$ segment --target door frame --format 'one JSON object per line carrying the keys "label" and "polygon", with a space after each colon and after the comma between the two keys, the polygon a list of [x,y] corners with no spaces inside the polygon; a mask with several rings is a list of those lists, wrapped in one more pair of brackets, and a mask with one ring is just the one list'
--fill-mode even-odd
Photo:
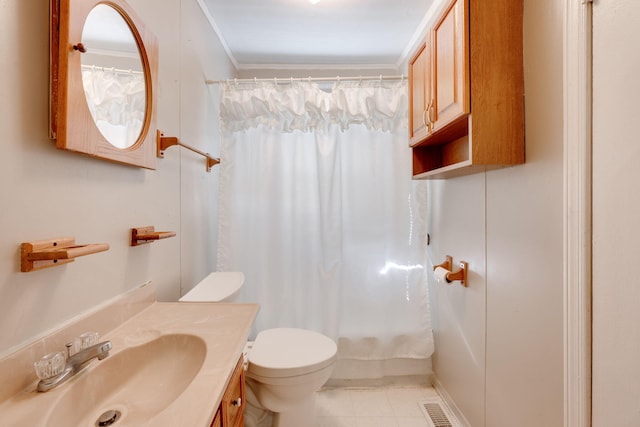
{"label": "door frame", "polygon": [[591,269],[592,237],[591,219],[592,215],[591,197],[592,193],[591,133],[592,127],[592,75],[591,71],[592,47],[592,0],[566,0],[564,32],[564,185],[565,200],[564,207],[564,334],[564,427],[591,427],[591,329],[592,325],[591,306],[592,273]]}

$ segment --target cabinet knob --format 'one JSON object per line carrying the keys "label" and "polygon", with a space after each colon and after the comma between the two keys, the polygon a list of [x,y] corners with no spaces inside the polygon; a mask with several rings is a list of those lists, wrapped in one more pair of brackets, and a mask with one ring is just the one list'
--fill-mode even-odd
{"label": "cabinet knob", "polygon": [[432,99],[427,109],[427,120],[433,128],[434,120],[432,117],[432,113],[434,109],[435,105],[435,103],[433,99]]}
{"label": "cabinet knob", "polygon": [[242,401],[241,397],[238,397],[238,398],[230,402],[234,406],[241,406],[242,402]]}
{"label": "cabinet knob", "polygon": [[431,99],[424,112],[423,116],[423,120],[428,132],[431,132],[431,130],[433,126],[433,122],[431,118],[431,113],[433,106],[434,101]]}

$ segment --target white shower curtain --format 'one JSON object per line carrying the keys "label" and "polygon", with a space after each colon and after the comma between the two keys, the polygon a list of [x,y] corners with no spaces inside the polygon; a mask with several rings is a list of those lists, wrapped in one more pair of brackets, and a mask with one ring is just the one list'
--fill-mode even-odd
{"label": "white shower curtain", "polygon": [[127,148],[136,142],[142,130],[146,108],[146,96],[144,74],[137,72],[124,73],[99,67],[89,67],[82,70],[83,86],[88,106],[97,127],[106,139],[119,148]]}
{"label": "white shower curtain", "polygon": [[221,117],[223,132],[221,155],[218,271],[243,271],[246,278],[241,300],[261,303],[254,330],[276,327],[300,327],[322,332],[338,341],[339,358],[377,360],[396,358],[427,359],[433,351],[425,268],[424,186],[411,180],[411,156],[407,141],[407,109],[406,86],[404,82],[385,83],[377,82],[339,83],[328,89],[308,82],[239,84],[224,84],[221,100]]}

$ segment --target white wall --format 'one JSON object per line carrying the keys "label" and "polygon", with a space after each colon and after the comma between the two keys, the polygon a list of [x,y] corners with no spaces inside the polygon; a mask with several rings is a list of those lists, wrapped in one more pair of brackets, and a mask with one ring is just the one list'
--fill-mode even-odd
{"label": "white wall", "polygon": [[640,205],[637,186],[640,181],[640,169],[638,165],[640,150],[637,126],[640,109],[638,105],[640,60],[640,52],[636,42],[640,25],[640,3],[635,0],[598,0],[593,7],[593,281],[593,427],[613,425],[627,427],[640,426],[640,308],[640,288],[636,270],[638,253]]}
{"label": "white wall", "polygon": [[[174,146],[167,150],[165,159],[158,159],[156,172],[102,161],[59,150],[48,138],[49,50],[48,46],[49,4],[47,0],[0,0],[0,128],[3,140],[0,172],[0,356],[100,303],[150,280],[157,284],[159,300],[176,300],[182,287],[188,289],[215,267],[217,172],[207,174],[202,160]],[[204,78],[228,78],[233,76],[233,68],[194,0],[164,0],[160,8],[156,0],[127,1],[159,40],[160,52],[157,126],[169,136],[180,136],[187,142],[214,155],[219,154],[215,92],[204,84]],[[81,258],[67,265],[28,273],[19,272],[19,247],[22,242],[74,235],[79,243],[109,243],[110,251]],[[128,247],[129,228],[154,224],[157,229],[177,231],[177,237],[138,247]]]}
{"label": "white wall", "polygon": [[435,352],[433,356],[433,369],[439,384],[453,400],[472,427],[484,426],[485,403],[486,347],[486,190],[485,175],[481,174],[440,181],[430,181],[427,188],[428,200],[428,219],[427,227],[431,240],[427,253],[432,265],[440,264],[448,254],[453,257],[454,266],[461,261],[469,262],[468,288],[464,288],[457,282],[450,286],[436,282],[430,277],[430,291],[435,343]]}
{"label": "white wall", "polygon": [[[220,154],[219,100],[219,85],[204,85],[205,79],[221,79],[233,77],[235,71],[218,39],[195,0],[182,0],[182,48],[180,60],[181,67],[180,134],[183,141],[218,158]],[[181,259],[182,295],[188,291],[208,274],[216,269],[218,232],[218,187],[219,167],[216,166],[207,174],[203,157],[182,149],[181,154],[180,186],[181,226],[182,233],[181,248]]]}
{"label": "white wall", "polygon": [[452,255],[455,261],[468,260],[471,273],[468,290],[456,285],[430,284],[434,312],[435,342],[434,371],[438,381],[471,426],[555,427],[563,425],[563,140],[562,34],[564,2],[560,0],[524,0],[524,27],[526,140],[526,164],[466,177],[429,182],[428,193],[430,203],[429,230],[432,241],[428,254],[432,263],[441,263],[446,255]]}

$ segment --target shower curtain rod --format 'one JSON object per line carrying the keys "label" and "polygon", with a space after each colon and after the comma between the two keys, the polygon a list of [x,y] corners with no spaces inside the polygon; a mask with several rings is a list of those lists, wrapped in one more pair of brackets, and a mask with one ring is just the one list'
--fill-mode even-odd
{"label": "shower curtain rod", "polygon": [[87,69],[102,71],[108,71],[119,74],[141,74],[139,75],[145,74],[141,71],[139,71],[128,69],[120,69],[112,67],[104,67],[100,66],[90,65],[81,64],[81,68],[89,70]]}
{"label": "shower curtain rod", "polygon": [[308,77],[304,78],[296,77],[280,78],[276,77],[272,78],[238,78],[222,80],[207,80],[204,82],[208,85],[212,84],[233,83],[250,83],[265,82],[269,81],[277,83],[288,83],[296,81],[321,82],[359,81],[368,80],[403,80],[407,77],[403,75],[380,75],[378,76],[360,76],[342,77],[338,76],[334,77]]}

